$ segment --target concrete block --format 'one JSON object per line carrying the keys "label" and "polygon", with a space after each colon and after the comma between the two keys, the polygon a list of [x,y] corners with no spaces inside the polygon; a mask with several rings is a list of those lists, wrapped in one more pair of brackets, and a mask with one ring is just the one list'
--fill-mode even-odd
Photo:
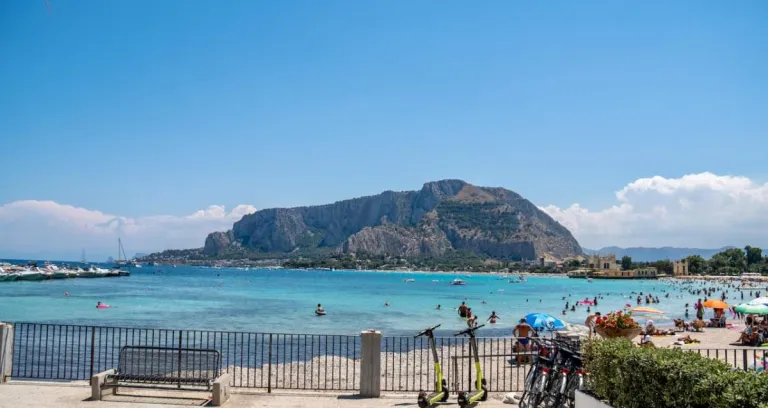
{"label": "concrete block", "polygon": [[[100,401],[102,398],[102,389],[106,382],[106,377],[115,373],[117,371],[114,369],[110,369],[92,376],[91,381],[92,394],[91,399],[93,401]],[[112,394],[115,392],[115,388],[110,388]]]}
{"label": "concrete block", "polygon": [[213,384],[212,391],[212,406],[221,406],[229,399],[230,395],[230,378],[229,374],[223,374],[216,379]]}
{"label": "concrete block", "polygon": [[6,382],[11,378],[13,355],[13,350],[14,328],[12,324],[0,322],[0,383]]}
{"label": "concrete block", "polygon": [[580,391],[576,391],[575,400],[575,408],[612,408],[612,406],[593,397]]}
{"label": "concrete block", "polygon": [[361,331],[361,343],[360,396],[368,398],[378,398],[381,394],[381,350],[382,336],[381,332],[373,330]]}

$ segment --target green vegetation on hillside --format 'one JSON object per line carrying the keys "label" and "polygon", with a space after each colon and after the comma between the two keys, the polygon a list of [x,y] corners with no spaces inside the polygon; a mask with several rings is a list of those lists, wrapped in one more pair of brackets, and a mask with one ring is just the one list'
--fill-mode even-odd
{"label": "green vegetation on hillside", "polygon": [[506,211],[501,210],[499,204],[494,202],[478,203],[470,203],[455,201],[444,201],[437,205],[437,210],[440,215],[441,224],[451,225],[463,230],[479,230],[485,232],[495,239],[500,240],[507,238],[510,233],[518,230],[518,217],[516,212]]}

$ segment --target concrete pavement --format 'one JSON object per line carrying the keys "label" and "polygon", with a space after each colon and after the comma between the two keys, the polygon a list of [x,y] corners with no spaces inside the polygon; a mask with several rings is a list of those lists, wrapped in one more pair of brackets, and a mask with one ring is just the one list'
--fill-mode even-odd
{"label": "concrete pavement", "polygon": [[[108,396],[102,401],[89,401],[90,389],[85,383],[52,383],[12,381],[6,384],[0,384],[0,408],[76,408],[177,408],[185,406],[205,406],[211,394],[204,392],[187,392],[121,388],[118,395]],[[256,392],[238,389],[234,389],[231,398],[224,406],[233,408],[268,407],[295,408],[361,408],[408,407],[417,408],[415,393],[406,395],[387,395],[377,399],[363,399],[353,395],[344,395],[325,393],[272,393]],[[503,404],[498,399],[491,399],[487,402],[480,403],[479,407],[497,408],[514,406]],[[454,396],[445,407],[457,407]],[[495,395],[500,399],[503,395]]]}

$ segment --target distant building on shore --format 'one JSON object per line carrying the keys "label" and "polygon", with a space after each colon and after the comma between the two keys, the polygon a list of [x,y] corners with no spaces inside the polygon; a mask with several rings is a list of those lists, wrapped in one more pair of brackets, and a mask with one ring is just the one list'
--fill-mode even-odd
{"label": "distant building on shore", "polygon": [[686,258],[681,260],[678,260],[674,261],[673,266],[673,275],[676,276],[681,276],[688,275],[689,271]]}
{"label": "distant building on shore", "polygon": [[658,274],[657,269],[652,267],[644,268],[630,270],[613,270],[599,271],[594,273],[589,277],[596,279],[658,279]]}
{"label": "distant building on shore", "polygon": [[596,255],[590,255],[586,258],[587,264],[587,268],[574,270],[567,274],[571,278],[617,279],[658,279],[658,273],[655,267],[627,270],[622,270],[618,262],[615,254],[608,254],[604,256]]}
{"label": "distant building on shore", "polygon": [[587,258],[587,264],[588,268],[592,269],[603,270],[619,270],[620,268],[615,254],[609,254],[604,256],[596,255],[589,255]]}

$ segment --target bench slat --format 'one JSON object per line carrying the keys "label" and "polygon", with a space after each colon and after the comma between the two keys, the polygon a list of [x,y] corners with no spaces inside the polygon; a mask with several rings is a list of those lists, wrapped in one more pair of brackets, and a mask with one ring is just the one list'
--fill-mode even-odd
{"label": "bench slat", "polygon": [[148,383],[174,383],[210,385],[221,373],[221,356],[219,351],[214,349],[204,349],[138,346],[123,346],[120,351],[116,373],[108,378],[118,381],[126,381]]}

